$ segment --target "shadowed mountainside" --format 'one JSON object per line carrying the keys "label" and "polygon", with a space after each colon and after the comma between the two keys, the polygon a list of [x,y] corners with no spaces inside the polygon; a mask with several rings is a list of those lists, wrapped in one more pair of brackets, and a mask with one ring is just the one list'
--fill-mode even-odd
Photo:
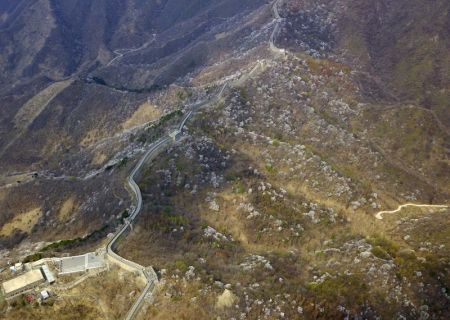
{"label": "shadowed mountainside", "polygon": [[[168,0],[160,1],[147,1],[137,0],[121,1],[115,0],[78,1],[34,0],[17,3],[7,2],[1,6],[0,45],[2,52],[0,56],[0,92],[10,88],[11,83],[24,83],[36,78],[47,76],[55,80],[63,78],[85,70],[93,70],[97,66],[105,64],[114,57],[114,49],[136,48],[151,40],[154,34],[163,36],[154,44],[165,49],[159,54],[148,53],[154,62],[189,44],[213,26],[247,9],[254,9],[263,1],[248,1],[243,7],[240,1],[209,0],[181,1]],[[169,41],[180,41],[189,33],[193,34],[184,41],[185,42],[165,47]]]}
{"label": "shadowed mountainside", "polygon": [[285,29],[289,36],[280,35],[279,42],[284,45],[302,50],[314,48],[313,52],[329,52],[331,48],[349,63],[363,72],[360,76],[368,95],[377,99],[382,98],[396,102],[417,104],[435,111],[448,129],[450,121],[450,36],[450,2],[443,0],[424,1],[420,0],[409,1],[405,0],[395,1],[380,0],[372,1],[356,1],[350,0],[328,1],[293,0],[285,3],[287,22]]}
{"label": "shadowed mountainside", "polygon": [[[0,110],[0,181],[2,181],[0,201],[6,210],[0,221],[2,226],[27,212],[40,208],[41,215],[27,227],[22,227],[0,236],[3,244],[11,246],[33,234],[34,239],[52,239],[61,237],[61,233],[71,237],[83,235],[98,229],[108,222],[116,223],[115,215],[120,215],[126,202],[121,178],[126,172],[129,158],[171,127],[180,113],[173,113],[200,96],[205,92],[181,88],[184,76],[194,72],[199,72],[204,65],[215,63],[218,56],[229,54],[250,34],[266,21],[266,16],[259,17],[258,11],[265,3],[260,0],[247,1],[243,4],[238,0],[152,1],[133,0],[123,1],[74,1],[34,0],[30,1],[5,1],[0,4]],[[71,214],[61,220],[58,216],[64,202],[73,198],[78,205]],[[91,189],[92,181],[82,179],[89,174],[96,174],[98,190]],[[116,201],[121,203],[112,208],[104,204]],[[30,178],[33,171],[38,173],[34,181]],[[73,224],[73,218],[86,215]],[[61,192],[47,194],[59,188]],[[34,199],[22,203],[19,199]],[[50,197],[55,206],[49,206]]]}

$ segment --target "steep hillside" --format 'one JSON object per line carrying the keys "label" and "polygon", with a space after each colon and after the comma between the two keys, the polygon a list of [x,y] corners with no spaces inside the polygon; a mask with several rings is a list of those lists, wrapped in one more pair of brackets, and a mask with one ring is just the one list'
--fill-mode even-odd
{"label": "steep hillside", "polygon": [[[111,231],[128,201],[122,179],[139,152],[173,125],[181,116],[185,105],[205,94],[207,88],[181,88],[180,84],[186,86],[185,76],[200,71],[204,66],[215,63],[218,57],[230,54],[248,36],[265,22],[265,17],[258,13],[264,1],[247,1],[243,7],[239,1],[211,0],[185,1],[63,1],[38,0],[17,2],[1,2],[0,54],[0,177],[2,192],[1,202],[6,211],[0,220],[0,225],[6,225],[22,213],[39,208],[45,213],[29,227],[0,235],[0,241],[9,247],[26,238],[46,240],[82,236],[108,225]],[[71,197],[79,198],[79,206],[67,217],[59,218],[59,205]],[[121,202],[114,209],[107,206],[112,200]],[[31,197],[34,201],[20,202]]]}
{"label": "steep hillside", "polygon": [[450,3],[444,0],[424,1],[387,1],[383,0],[369,1],[354,1],[350,0],[330,1],[326,0],[322,1],[294,0],[285,2],[285,14],[288,19],[286,31],[290,33],[286,38],[298,37],[297,48],[304,49],[304,44],[309,39],[322,41],[324,49],[330,45],[348,62],[364,73],[360,79],[373,84],[365,88],[370,92],[377,89],[385,92],[381,96],[397,101],[413,103],[435,111],[448,129],[450,121],[449,89],[450,69]]}
{"label": "steep hillside", "polygon": [[[346,11],[341,27],[343,31],[341,41],[349,46],[350,52],[368,64],[376,74],[386,81],[394,94],[401,100],[408,100],[436,111],[447,126],[450,122],[450,90],[450,33],[450,2],[437,0],[432,2],[416,1],[364,1],[356,3],[352,1],[345,1]],[[354,50],[359,43],[363,46]]]}
{"label": "steep hillside", "polygon": [[[19,4],[7,3],[3,5],[2,24],[0,28],[0,45],[3,49],[0,55],[0,92],[10,88],[11,80],[15,83],[25,82],[40,77],[46,76],[56,80],[106,64],[115,56],[114,50],[119,49],[137,48],[150,42],[154,35],[159,36],[159,41],[155,43],[156,48],[166,47],[162,54],[151,54],[153,62],[173,53],[196,39],[209,29],[240,13],[244,10],[254,9],[264,1],[248,1],[243,7],[239,1],[210,0],[182,1],[167,0],[161,1],[141,1],[137,0],[121,1],[71,1],[37,0],[35,1],[23,1]],[[178,45],[165,46],[171,41],[179,41]],[[191,32],[194,36],[186,38],[185,34]]]}
{"label": "steep hillside", "polygon": [[[448,93],[449,24],[448,3],[442,0],[422,1],[291,0],[277,1],[198,0],[57,1],[3,2],[0,26],[10,34],[2,38],[4,78],[0,84],[0,206],[5,209],[0,221],[1,260],[50,256],[104,249],[106,240],[123,227],[124,235],[115,244],[119,255],[141,265],[154,267],[160,280],[151,304],[145,300],[137,319],[450,319],[450,149]],[[193,111],[180,136],[141,168],[135,178],[142,195],[142,208],[129,229],[129,213],[135,203],[123,185],[141,156],[158,139],[178,128],[186,113]],[[9,309],[0,304],[6,315],[54,315],[43,304],[34,309],[19,305]],[[91,316],[114,311],[114,306],[80,301],[80,308]],[[111,292],[98,293],[98,279],[85,287],[104,301]],[[134,291],[119,297],[129,299],[137,295]]]}

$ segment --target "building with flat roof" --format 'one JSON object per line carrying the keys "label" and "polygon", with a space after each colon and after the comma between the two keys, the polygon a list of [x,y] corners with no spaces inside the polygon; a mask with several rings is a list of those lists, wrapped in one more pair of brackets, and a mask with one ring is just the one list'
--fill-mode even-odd
{"label": "building with flat roof", "polygon": [[41,268],[42,271],[47,282],[51,284],[55,282],[55,279],[52,272],[50,271],[48,266],[45,263]]}
{"label": "building with flat roof", "polygon": [[20,294],[36,287],[41,284],[45,282],[45,279],[40,269],[34,269],[36,270],[31,270],[17,277],[7,281],[3,282],[2,287],[3,292],[6,298],[10,298],[16,295]]}
{"label": "building with flat roof", "polygon": [[48,291],[46,290],[44,290],[40,292],[41,298],[42,300],[46,300],[50,296]]}

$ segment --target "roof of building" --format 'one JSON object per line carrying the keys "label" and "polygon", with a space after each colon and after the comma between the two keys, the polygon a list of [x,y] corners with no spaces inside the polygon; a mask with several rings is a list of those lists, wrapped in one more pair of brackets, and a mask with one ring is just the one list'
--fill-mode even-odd
{"label": "roof of building", "polygon": [[33,284],[43,281],[44,279],[42,272],[38,269],[36,269],[27,272],[17,277],[10,280],[6,281],[2,284],[5,294],[8,294],[27,286]]}
{"label": "roof of building", "polygon": [[49,283],[51,283],[55,282],[55,279],[52,273],[49,269],[47,265],[45,263],[42,267],[42,270],[46,279]]}
{"label": "roof of building", "polygon": [[49,294],[47,290],[43,290],[42,292],[41,290],[41,294],[40,292],[42,298],[45,300],[45,299],[49,298]]}

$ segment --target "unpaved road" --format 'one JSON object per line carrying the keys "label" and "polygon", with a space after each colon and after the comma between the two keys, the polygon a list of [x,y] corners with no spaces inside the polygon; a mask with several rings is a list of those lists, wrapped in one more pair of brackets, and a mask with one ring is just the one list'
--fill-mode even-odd
{"label": "unpaved road", "polygon": [[450,207],[449,205],[433,205],[421,204],[405,203],[407,204],[399,205],[397,209],[388,211],[379,211],[375,216],[377,219],[382,220],[383,218],[383,214],[389,214],[396,213],[402,210],[403,208],[407,207],[411,207],[430,208],[441,208],[441,209]]}

